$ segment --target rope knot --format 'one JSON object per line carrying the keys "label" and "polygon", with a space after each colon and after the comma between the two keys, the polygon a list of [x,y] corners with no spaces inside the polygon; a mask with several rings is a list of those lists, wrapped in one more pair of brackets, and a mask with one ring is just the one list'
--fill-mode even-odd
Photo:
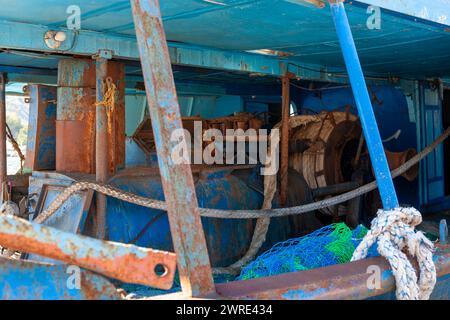
{"label": "rope knot", "polygon": [[[414,208],[398,208],[393,210],[379,210],[376,217],[372,222],[372,227],[353,254],[352,261],[362,260],[366,257],[371,246],[378,242],[378,252],[387,259],[393,271],[396,283],[396,292],[398,300],[428,300],[436,283],[436,269],[432,257],[434,249],[433,243],[421,232],[415,231],[415,227],[422,222],[422,217],[419,211]],[[406,250],[411,257],[417,260],[419,267],[419,281],[415,270],[407,256],[403,251]]]}

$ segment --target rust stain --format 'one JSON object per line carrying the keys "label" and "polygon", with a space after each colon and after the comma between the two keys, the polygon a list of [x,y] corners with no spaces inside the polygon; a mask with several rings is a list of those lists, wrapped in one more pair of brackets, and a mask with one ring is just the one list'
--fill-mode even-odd
{"label": "rust stain", "polygon": [[[0,217],[4,227],[15,231],[15,233],[0,231],[0,242],[2,246],[23,252],[35,254],[78,266],[127,283],[140,284],[166,290],[172,287],[176,266],[176,255],[172,253],[141,248],[135,246],[118,244],[65,233],[55,229],[31,224],[16,218],[10,218]],[[154,269],[158,266],[164,266],[166,273],[161,276],[157,275]]]}

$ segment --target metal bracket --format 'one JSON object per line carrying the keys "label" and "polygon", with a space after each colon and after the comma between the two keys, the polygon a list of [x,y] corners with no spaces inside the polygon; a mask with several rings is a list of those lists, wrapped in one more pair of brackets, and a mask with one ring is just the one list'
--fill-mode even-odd
{"label": "metal bracket", "polygon": [[79,235],[64,232],[57,229],[30,222],[14,217],[0,216],[0,246],[22,252],[31,253],[77,266],[130,284],[139,284],[165,290],[171,289],[176,269],[176,254],[129,245],[99,240]]}
{"label": "metal bracket", "polygon": [[95,60],[100,58],[108,60],[111,60],[113,58],[114,52],[113,50],[105,49],[100,49],[97,54],[96,54],[91,57]]}

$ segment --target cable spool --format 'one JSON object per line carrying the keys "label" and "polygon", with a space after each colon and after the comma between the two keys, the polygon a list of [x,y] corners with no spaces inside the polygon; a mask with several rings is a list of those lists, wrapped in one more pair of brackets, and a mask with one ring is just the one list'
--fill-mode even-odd
{"label": "cable spool", "polygon": [[[323,112],[317,115],[296,116],[291,122],[290,151],[290,167],[303,174],[308,185],[312,190],[340,184],[352,181],[353,174],[359,167],[355,160],[360,158],[362,150],[362,129],[358,117],[347,112]],[[418,153],[415,149],[409,149],[403,152],[392,152],[385,150],[386,156],[391,170],[398,168]],[[325,214],[334,216],[348,213],[345,206],[341,205],[319,210]],[[419,166],[417,164],[401,175],[408,181],[413,181],[418,177]]]}
{"label": "cable spool", "polygon": [[[350,181],[353,171],[352,162],[357,151],[362,131],[357,117],[347,112],[323,112],[317,115],[297,116],[300,118],[304,118],[303,125],[293,128],[291,132],[291,142],[290,167],[303,174],[304,177],[311,189],[321,188]],[[325,214],[332,215],[339,211],[339,208],[331,207],[320,210]]]}

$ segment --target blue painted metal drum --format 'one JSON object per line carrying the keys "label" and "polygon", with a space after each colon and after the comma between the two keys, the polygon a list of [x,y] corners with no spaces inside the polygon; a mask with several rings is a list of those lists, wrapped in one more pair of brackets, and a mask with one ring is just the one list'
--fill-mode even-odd
{"label": "blue painted metal drum", "polygon": [[[262,177],[257,169],[238,170],[218,168],[201,170],[193,168],[196,189],[199,206],[205,208],[226,209],[230,210],[261,209],[263,200]],[[108,197],[107,208],[107,234],[109,240],[125,243],[132,243],[140,246],[163,250],[173,250],[168,218],[165,212],[141,207]],[[202,218],[206,238],[211,261],[214,267],[226,266],[235,262],[247,252],[253,235],[255,220],[239,220]],[[159,200],[164,200],[164,196],[158,169],[140,168],[123,171],[110,180],[109,184],[123,190],[142,196]],[[275,243],[286,239],[294,233],[294,227],[300,224],[291,223],[289,218],[273,219],[264,249],[268,248]]]}

